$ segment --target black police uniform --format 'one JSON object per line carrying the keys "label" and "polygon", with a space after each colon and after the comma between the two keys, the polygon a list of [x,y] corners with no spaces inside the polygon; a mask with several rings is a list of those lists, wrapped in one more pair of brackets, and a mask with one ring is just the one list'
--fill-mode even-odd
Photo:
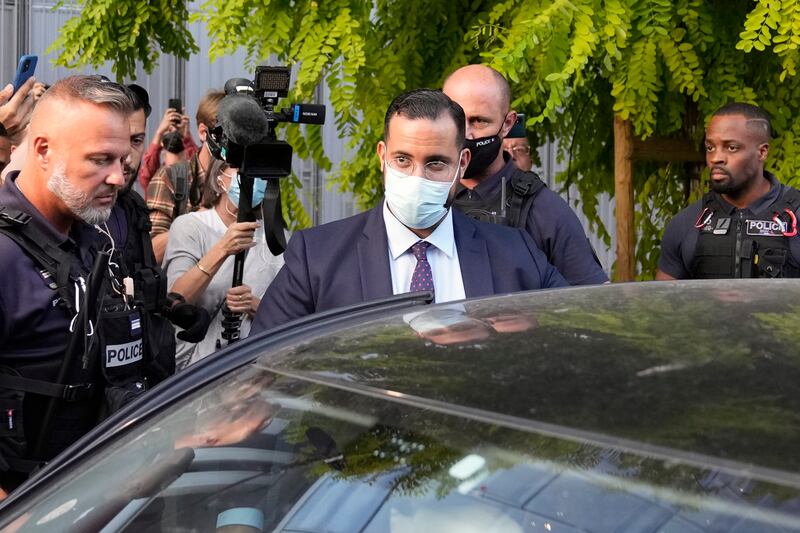
{"label": "black police uniform", "polygon": [[[96,302],[102,310],[101,318],[93,320],[84,311],[91,305],[86,296],[86,287],[91,285],[90,273],[100,251],[109,247],[109,239],[95,228],[77,220],[73,224],[69,236],[65,236],[49,223],[25,197],[16,185],[17,173],[11,173],[0,191],[0,323],[0,464],[2,485],[5,490],[15,488],[40,462],[49,460],[96,425],[101,416],[128,401],[147,387],[143,371],[145,360],[142,338],[146,326],[139,311],[111,294],[112,275],[104,268],[101,291]],[[56,415],[43,438],[39,439],[45,414],[54,406]],[[64,356],[70,343],[77,347],[75,357],[68,359]],[[59,383],[63,360],[71,361],[65,368],[65,379]]]}
{"label": "black police uniform", "polygon": [[[576,215],[561,197],[546,187],[535,173],[519,170],[508,154],[504,153],[505,165],[498,173],[484,180],[471,190],[458,184],[453,206],[476,219],[523,228],[532,238],[570,285],[600,284],[609,281],[596,256]],[[501,216],[503,179],[506,185],[506,217]]]}
{"label": "black police uniform", "polygon": [[800,239],[797,235],[797,218],[800,207],[800,191],[780,183],[772,174],[765,172],[765,178],[772,184],[769,192],[743,209],[739,209],[725,201],[722,196],[712,191],[676,215],[667,226],[662,241],[662,248],[658,266],[661,271],[676,279],[731,278],[757,278],[800,277]]}
{"label": "black police uniform", "polygon": [[142,304],[145,315],[148,350],[148,362],[146,373],[150,385],[154,385],[175,373],[175,354],[176,350],[175,329],[168,319],[168,312],[176,303],[167,296],[167,278],[157,263],[153,252],[150,234],[151,224],[149,218],[149,211],[143,198],[134,190],[125,190],[120,192],[107,224],[110,234],[114,240],[116,249],[120,251],[119,260],[121,275],[133,279],[135,286],[135,294]]}

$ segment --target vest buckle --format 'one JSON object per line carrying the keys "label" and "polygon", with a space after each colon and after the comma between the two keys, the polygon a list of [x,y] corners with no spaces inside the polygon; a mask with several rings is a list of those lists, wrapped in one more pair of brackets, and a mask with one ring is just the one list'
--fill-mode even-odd
{"label": "vest buckle", "polygon": [[94,385],[90,383],[84,383],[86,384],[69,385],[65,385],[62,397],[66,402],[71,402],[90,399],[92,397],[94,390]]}
{"label": "vest buckle", "polygon": [[14,223],[18,225],[25,225],[30,221],[32,217],[28,214],[21,211],[12,210],[10,214],[6,208],[2,207],[0,210],[0,217],[10,222]]}

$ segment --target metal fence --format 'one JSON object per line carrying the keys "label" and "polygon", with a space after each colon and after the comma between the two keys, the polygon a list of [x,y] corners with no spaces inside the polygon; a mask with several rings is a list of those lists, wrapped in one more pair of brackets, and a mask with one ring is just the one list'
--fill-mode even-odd
{"label": "metal fence", "polygon": [[[139,69],[135,81],[148,90],[154,111],[148,125],[148,134],[153,135],[169,98],[180,96],[195,128],[194,111],[203,95],[209,90],[221,88],[226,80],[233,77],[252,77],[246,67],[246,52],[242,50],[213,62],[207,58],[211,43],[203,23],[194,23],[188,26],[201,51],[186,62],[170,56],[161,56],[158,65],[150,75]],[[0,0],[0,83],[8,83],[14,74],[18,57],[26,53],[37,54],[39,58],[36,74],[37,79],[47,82],[52,82],[69,74],[88,73],[88,69],[74,71],[52,65],[54,54],[46,53],[62,25],[77,13],[79,8],[67,2],[57,7],[57,0]],[[301,198],[315,225],[349,216],[357,211],[352,195],[329,189],[326,184],[327,174],[311,161],[295,159],[293,167],[303,185]],[[570,191],[571,204],[585,228],[604,268],[609,272],[614,260],[614,241],[609,247],[588,231],[588,223],[581,213],[577,191]],[[548,144],[539,149],[543,168],[537,170],[552,189],[554,177],[565,165],[556,161],[556,144]],[[345,158],[345,140],[340,138],[330,119],[329,124],[323,127],[325,149],[334,166]],[[613,235],[614,222],[613,200],[600,199],[600,212],[604,223]],[[109,64],[89,71],[113,77]],[[317,102],[329,104],[323,86],[317,92]],[[190,9],[198,10],[201,2],[190,2]]]}

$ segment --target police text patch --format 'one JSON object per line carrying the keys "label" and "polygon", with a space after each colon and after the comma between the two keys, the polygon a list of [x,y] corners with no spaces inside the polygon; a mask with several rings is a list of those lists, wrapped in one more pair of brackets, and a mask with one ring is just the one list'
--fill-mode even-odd
{"label": "police text patch", "polygon": [[747,235],[764,236],[783,237],[785,232],[787,231],[786,224],[780,221],[768,220],[747,220],[746,231]]}
{"label": "police text patch", "polygon": [[129,364],[137,362],[142,360],[142,352],[143,348],[141,339],[132,342],[123,344],[111,345],[107,345],[105,358],[106,368],[123,366]]}

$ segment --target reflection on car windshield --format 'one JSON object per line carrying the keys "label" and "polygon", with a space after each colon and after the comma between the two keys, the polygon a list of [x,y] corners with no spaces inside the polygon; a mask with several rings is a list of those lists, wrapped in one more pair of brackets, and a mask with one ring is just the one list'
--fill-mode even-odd
{"label": "reflection on car windshield", "polygon": [[201,392],[76,466],[69,481],[34,499],[28,509],[15,517],[18,530],[55,531],[212,531],[217,527],[240,525],[248,531],[323,532],[418,532],[422,531],[497,532],[557,531],[570,532],[784,531],[800,530],[800,489],[650,457],[478,421],[465,416],[435,412],[275,374],[253,365]]}

